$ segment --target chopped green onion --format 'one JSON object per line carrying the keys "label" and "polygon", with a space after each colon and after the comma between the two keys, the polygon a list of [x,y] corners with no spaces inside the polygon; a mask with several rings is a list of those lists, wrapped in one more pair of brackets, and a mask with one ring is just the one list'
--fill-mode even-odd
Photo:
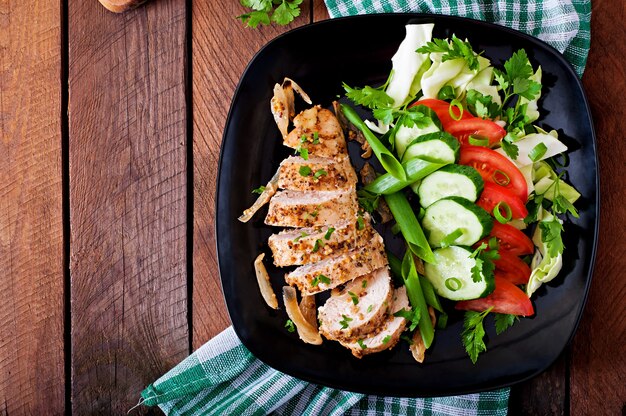
{"label": "chopped green onion", "polygon": [[309,215],[314,218],[316,218],[318,214],[318,211],[316,210],[308,214]]}
{"label": "chopped green onion", "polygon": [[299,169],[299,174],[304,177],[309,176],[312,170],[311,169],[309,166],[301,166]]}
{"label": "chopped green onion", "polygon": [[287,328],[288,332],[292,333],[295,332],[295,327],[293,321],[292,321],[289,319],[288,319],[285,324],[284,327]]}
{"label": "chopped green onion", "polygon": [[364,344],[363,340],[359,339],[357,342],[359,346],[363,349],[367,349],[367,345]]}
{"label": "chopped green onion", "polygon": [[366,289],[365,288],[367,287],[368,281],[367,279],[364,279],[362,283],[362,288]]}
{"label": "chopped green onion", "polygon": [[302,134],[300,138],[300,143],[303,144],[307,142],[308,140],[306,135],[304,134]]}
{"label": "chopped green onion", "polygon": [[331,227],[329,227],[324,237],[327,241],[328,240],[330,239],[332,234],[335,230],[335,228]]}
{"label": "chopped green onion", "polygon": [[542,142],[540,142],[529,152],[528,156],[531,161],[535,162],[542,158],[548,150],[546,145]]}
{"label": "chopped green onion", "polygon": [[415,266],[411,251],[407,249],[402,264],[402,275],[406,288],[408,298],[413,309],[419,310],[420,315],[425,319],[420,319],[418,324],[425,348],[427,349],[431,346],[434,336],[434,329],[431,321],[429,317],[428,307],[424,298],[419,279]]}
{"label": "chopped green onion", "polygon": [[443,248],[447,247],[451,245],[455,242],[457,238],[461,237],[464,233],[462,229],[458,228],[449,234],[446,237],[445,236],[441,242],[441,247]]}
{"label": "chopped green onion", "polygon": [[462,285],[461,281],[457,278],[453,277],[445,280],[445,285],[448,289],[452,291],[456,291],[460,289]]}
{"label": "chopped green onion", "polygon": [[257,188],[252,190],[252,193],[259,194],[259,195],[261,194],[265,191],[266,187],[265,186],[261,186]]}
{"label": "chopped green onion", "polygon": [[360,214],[357,219],[357,230],[363,230],[365,227],[365,225],[363,217]]}
{"label": "chopped green onion", "polygon": [[447,325],[448,317],[449,316],[445,313],[441,313],[439,316],[439,318],[437,324],[437,328],[440,329],[445,329]]}
{"label": "chopped green onion", "polygon": [[[456,121],[460,120],[462,117],[464,109],[460,101],[456,99],[454,99],[450,102],[449,109],[449,114],[452,119]],[[459,109],[459,115],[457,116],[454,111],[454,107]]]}
{"label": "chopped green onion", "polygon": [[296,237],[293,241],[294,242],[298,242],[301,238],[309,236],[310,235],[305,232],[301,232],[301,235]]}
{"label": "chopped green onion", "polygon": [[342,104],[340,106],[343,113],[350,122],[361,131],[368,142],[372,150],[380,162],[384,169],[397,179],[403,181],[407,181],[407,175],[403,167],[390,150],[386,148],[378,138],[374,135],[355,111],[349,106]]}
{"label": "chopped green onion", "polygon": [[331,280],[326,276],[322,274],[320,274],[314,278],[311,283],[312,286],[316,287],[318,286],[320,282],[326,284],[330,284],[331,282]]}
{"label": "chopped green onion", "polygon": [[353,319],[347,316],[342,314],[342,320],[338,322],[341,325],[342,329],[345,329],[349,327],[349,322],[353,320]]}
{"label": "chopped green onion", "polygon": [[[502,224],[506,224],[508,222],[512,219],[512,211],[509,205],[505,201],[501,201],[493,208],[493,214],[495,219]],[[504,215],[503,215],[500,208],[504,209]]]}
{"label": "chopped green onion", "polygon": [[428,279],[420,277],[419,281],[420,281],[421,286],[425,301],[426,301],[427,305],[432,306],[436,310],[442,313],[444,312],[443,308],[441,304],[438,296],[435,291],[433,286]]}
{"label": "chopped green onion", "polygon": [[304,148],[299,148],[298,151],[302,159],[307,160],[309,159],[309,154],[308,149]]}
{"label": "chopped green onion", "polygon": [[359,300],[358,296],[354,293],[350,291],[348,291],[348,295],[349,295],[354,305],[358,305],[359,301]]}
{"label": "chopped green onion", "polygon": [[319,179],[322,176],[326,176],[327,174],[327,173],[324,169],[320,169],[315,172],[314,177],[315,179]]}
{"label": "chopped green onion", "polygon": [[[495,183],[501,186],[507,186],[511,181],[509,176],[504,172],[500,170],[495,170],[492,176],[493,179]],[[500,175],[502,176],[497,176]]]}
{"label": "chopped green onion", "polygon": [[369,305],[367,309],[367,313],[370,313],[373,309],[373,305]]}
{"label": "chopped green onion", "polygon": [[387,344],[391,339],[391,337],[392,336],[388,335],[384,337],[382,341],[383,344]]}
{"label": "chopped green onion", "polygon": [[313,247],[312,253],[316,253],[319,249],[321,247],[324,245],[323,241],[321,239],[317,239],[314,244],[314,249]]}
{"label": "chopped green onion", "polygon": [[425,261],[431,264],[435,262],[435,258],[422,229],[404,193],[399,192],[389,195],[385,195],[385,199],[408,245],[412,252]]}
{"label": "chopped green onion", "polygon": [[379,195],[384,195],[394,193],[403,189],[416,181],[425,177],[446,165],[448,163],[436,162],[430,161],[418,158],[414,158],[402,163],[407,175],[407,181],[401,181],[388,173],[382,175],[363,188],[367,191]]}
{"label": "chopped green onion", "polygon": [[489,147],[489,139],[478,135],[470,135],[468,140],[470,145],[486,147]]}
{"label": "chopped green onion", "polygon": [[313,142],[311,143],[315,144],[319,144],[320,143],[319,138],[319,134],[318,132],[314,132],[313,135]]}

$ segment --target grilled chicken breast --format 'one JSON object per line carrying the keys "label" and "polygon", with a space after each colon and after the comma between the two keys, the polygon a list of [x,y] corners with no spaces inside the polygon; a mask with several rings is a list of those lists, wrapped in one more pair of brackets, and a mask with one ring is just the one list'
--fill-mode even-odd
{"label": "grilled chicken breast", "polygon": [[337,191],[296,191],[290,190],[277,192],[270,201],[268,214],[265,219],[265,223],[272,226],[289,227],[312,227],[336,224],[357,216],[358,206],[355,189],[351,188]]}
{"label": "grilled chicken breast", "polygon": [[280,189],[303,191],[333,190],[344,189],[352,189],[356,187],[357,178],[348,156],[344,155],[333,158],[323,157],[309,157],[305,161],[302,157],[290,156],[282,162],[279,169],[279,178],[278,185]]}
{"label": "grilled chicken breast", "polygon": [[341,284],[371,272],[387,265],[388,261],[385,253],[382,237],[376,232],[374,236],[366,245],[340,255],[331,257],[316,263],[301,266],[284,277],[289,285],[297,286],[303,295],[310,295],[334,288]]}
{"label": "grilled chicken breast", "polygon": [[284,139],[284,145],[294,149],[303,148],[307,149],[309,154],[313,156],[328,157],[333,157],[347,153],[346,143],[342,128],[334,114],[330,111],[319,106],[315,106],[306,110],[296,116],[293,121],[295,128]]}
{"label": "grilled chicken breast", "polygon": [[279,267],[307,264],[317,262],[331,256],[335,256],[365,245],[370,241],[374,234],[369,215],[365,214],[360,220],[357,216],[330,226],[287,230],[270,236],[268,243],[273,254],[274,264]]}
{"label": "grilled chicken breast", "polygon": [[[396,317],[390,314],[380,327],[378,331],[359,339],[349,342],[340,341],[342,345],[350,349],[352,353],[355,357],[360,358],[365,355],[382,351],[391,348],[396,345],[399,340],[402,333],[406,327],[407,321],[404,317]],[[394,313],[402,309],[410,309],[409,302],[406,292],[406,288],[403,286],[394,291],[392,311]]]}
{"label": "grilled chicken breast", "polygon": [[335,291],[323,306],[319,307],[320,332],[327,338],[333,340],[350,340],[370,333],[376,329],[387,316],[387,312],[391,303],[393,291],[388,268],[384,267],[369,274],[360,277],[350,282],[341,290]]}

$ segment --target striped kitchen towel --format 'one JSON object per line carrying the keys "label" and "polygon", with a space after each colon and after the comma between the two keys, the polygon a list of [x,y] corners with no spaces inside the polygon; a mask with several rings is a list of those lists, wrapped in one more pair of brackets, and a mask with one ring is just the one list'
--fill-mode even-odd
{"label": "striped kitchen towel", "polygon": [[433,398],[397,398],[358,394],[314,385],[276,371],[255,358],[240,342],[233,329],[229,327],[144,390],[140,404],[147,406],[159,406],[167,415],[234,415],[238,416],[267,415],[337,416],[342,415],[431,415],[435,416],[452,415],[462,416],[467,415],[507,415],[509,389],[460,396]]}
{"label": "striped kitchen towel", "polygon": [[590,45],[591,0],[425,0],[324,0],[331,17],[340,17],[361,14],[367,14],[401,12],[431,13],[466,17],[491,22],[518,30],[541,39],[563,53],[566,59],[572,64],[578,75],[582,76],[586,62]]}

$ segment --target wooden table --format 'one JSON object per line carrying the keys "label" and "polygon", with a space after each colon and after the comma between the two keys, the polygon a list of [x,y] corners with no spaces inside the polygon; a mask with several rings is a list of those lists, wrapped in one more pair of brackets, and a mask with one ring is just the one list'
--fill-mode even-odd
{"label": "wooden table", "polygon": [[[95,0],[57,2],[8,0],[0,2],[0,311],[0,415],[45,414],[125,414],[138,400],[140,390],[230,324],[219,285],[214,238],[214,189],[222,130],[235,85],[250,58],[267,42],[287,29],[328,18],[321,0],[304,1],[302,15],[288,28],[245,29],[234,17],[244,10],[234,1],[222,2],[159,0],[119,16],[108,12]],[[511,414],[618,414],[625,411],[625,332],[626,209],[624,203],[626,184],[625,104],[626,2],[593,0],[592,47],[584,82],[596,124],[602,183],[601,231],[595,274],[584,316],[572,344],[545,374],[513,388],[510,405]]]}

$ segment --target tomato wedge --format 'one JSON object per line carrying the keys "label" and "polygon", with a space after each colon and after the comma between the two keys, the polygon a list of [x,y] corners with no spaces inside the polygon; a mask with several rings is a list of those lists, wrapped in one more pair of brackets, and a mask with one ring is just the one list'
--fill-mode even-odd
{"label": "tomato wedge", "polygon": [[[429,98],[420,100],[410,105],[410,107],[421,105],[428,107],[436,113],[441,123],[444,130],[447,132],[450,126],[460,120],[471,118],[474,118],[469,111],[465,110],[461,113],[457,107],[452,107],[452,111],[450,108],[450,103],[442,100]],[[455,117],[451,117],[450,111],[453,113]]]}
{"label": "tomato wedge", "polygon": [[486,297],[467,301],[461,301],[456,304],[455,308],[459,310],[470,310],[480,312],[484,311],[493,306],[492,312],[496,313],[509,314],[523,316],[529,316],[534,314],[534,309],[530,300],[522,290],[507,280],[499,276],[496,271],[495,278],[495,290]]}
{"label": "tomato wedge", "polygon": [[467,145],[461,147],[459,164],[470,166],[475,168],[479,173],[485,182],[491,182],[509,190],[524,203],[528,200],[528,190],[525,178],[517,167],[509,160],[504,156],[493,150],[485,147]]}
{"label": "tomato wedge", "polygon": [[531,273],[530,267],[518,257],[505,251],[499,251],[500,258],[494,262],[498,275],[516,285],[527,284]]}
{"label": "tomato wedge", "polygon": [[507,252],[517,256],[525,255],[534,253],[534,245],[530,238],[522,232],[509,224],[502,224],[495,220],[489,236],[478,242],[477,245],[479,245],[483,242],[488,243],[489,237],[495,237],[499,244],[499,252]]}
{"label": "tomato wedge", "polygon": [[[490,182],[486,182],[479,199],[476,204],[493,215],[494,209],[498,203],[505,203],[510,208],[513,219],[524,219],[528,214],[527,209],[523,202],[517,197],[511,193],[511,191],[503,187]],[[501,206],[500,211],[504,216],[504,210]]]}
{"label": "tomato wedge", "polygon": [[483,138],[487,138],[489,141],[489,147],[493,146],[501,141],[506,134],[506,131],[499,125],[495,122],[477,117],[463,119],[449,125],[446,131],[458,139],[461,144],[465,145],[469,144],[469,137],[473,135]]}

